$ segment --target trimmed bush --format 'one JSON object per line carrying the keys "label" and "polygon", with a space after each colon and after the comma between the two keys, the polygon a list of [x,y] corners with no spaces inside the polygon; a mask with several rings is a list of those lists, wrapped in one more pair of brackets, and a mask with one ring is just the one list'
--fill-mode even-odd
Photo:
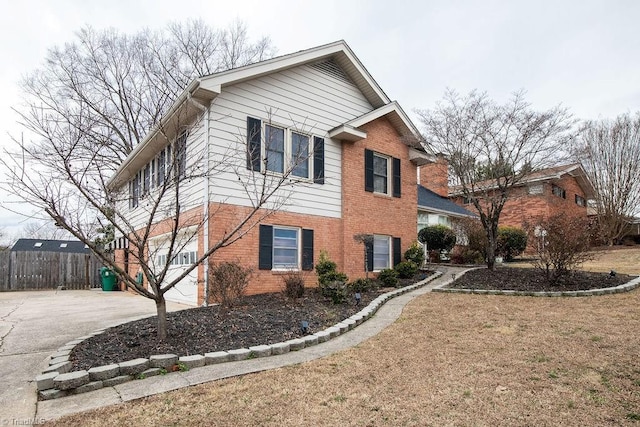
{"label": "trimmed bush", "polygon": [[498,228],[497,245],[497,255],[502,256],[505,261],[512,261],[514,257],[519,255],[525,250],[527,243],[527,233],[523,229],[516,227],[502,226]]}
{"label": "trimmed bush", "polygon": [[423,247],[415,240],[407,250],[404,255],[405,260],[415,263],[417,267],[422,266],[425,258]]}
{"label": "trimmed bush", "polygon": [[348,279],[346,274],[336,271],[337,267],[336,263],[329,260],[326,251],[321,251],[320,258],[318,263],[315,268],[318,275],[318,282],[320,291],[323,296],[330,298],[334,304],[342,304],[348,300],[349,290],[347,285]]}
{"label": "trimmed bush", "polygon": [[370,291],[376,288],[376,283],[374,280],[366,278],[359,278],[349,284],[349,286],[354,293],[357,292],[361,293]]}
{"label": "trimmed bush", "polygon": [[418,270],[418,266],[412,261],[405,261],[397,264],[394,268],[397,273],[399,278],[406,279],[412,278],[416,274]]}
{"label": "trimmed bush", "polygon": [[322,250],[320,253],[320,257],[318,263],[315,267],[316,273],[320,277],[327,273],[331,272],[335,272],[337,268],[337,264],[329,259],[326,251]]}
{"label": "trimmed bush", "polygon": [[440,262],[440,253],[443,251],[449,252],[454,246],[456,242],[456,233],[451,229],[443,225],[434,225],[425,227],[419,231],[418,236],[419,241],[426,244],[432,258],[436,262]]}
{"label": "trimmed bush", "polygon": [[396,287],[398,283],[398,273],[393,269],[385,269],[381,270],[378,276],[378,280],[382,283],[383,286],[388,287]]}

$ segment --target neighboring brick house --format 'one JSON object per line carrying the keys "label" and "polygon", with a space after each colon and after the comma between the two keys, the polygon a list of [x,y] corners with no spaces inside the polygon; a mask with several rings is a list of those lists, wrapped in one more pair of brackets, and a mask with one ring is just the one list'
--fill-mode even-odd
{"label": "neighboring brick house", "polygon": [[[317,284],[313,269],[323,249],[351,279],[365,276],[364,247],[353,238],[360,234],[374,235],[374,243],[368,247],[369,269],[374,271],[393,266],[416,237],[417,209],[417,167],[432,160],[418,142],[420,134],[398,103],[391,101],[370,75],[343,40],[330,44],[196,79],[176,102],[165,119],[180,115],[189,119],[189,130],[176,130],[167,143],[157,132],[149,134],[122,164],[110,182],[111,187],[129,195],[119,202],[118,209],[130,209],[132,221],[141,226],[145,223],[144,195],[154,192],[154,181],[165,169],[172,147],[180,153],[175,171],[179,180],[181,170],[231,153],[242,159],[243,165],[184,183],[180,199],[182,226],[187,229],[207,217],[206,212],[215,212],[176,259],[174,273],[181,274],[181,265],[192,262],[237,222],[237,218],[251,209],[252,203],[245,190],[254,177],[281,175],[294,153],[306,152],[309,158],[294,168],[296,180],[290,182],[291,193],[286,203],[236,243],[215,253],[215,261],[238,260],[255,270],[248,290],[250,294],[282,290],[284,274],[291,270],[307,272],[304,276],[307,287]],[[167,299],[195,305],[203,302],[206,283],[205,269],[201,266],[166,294]],[[151,232],[154,242],[149,250],[162,261],[168,247],[166,238],[171,218],[159,218]],[[121,237],[115,257],[124,265],[127,261],[126,244]],[[138,266],[126,265],[131,273]]]}
{"label": "neighboring brick house", "polygon": [[[578,216],[587,217],[587,201],[594,197],[594,189],[581,165],[577,164],[572,164],[548,168],[532,173],[523,179],[521,183],[512,189],[500,215],[500,226],[507,226],[522,227],[525,222],[542,216],[547,217],[559,213]],[[451,188],[450,195],[458,204],[470,210],[475,211],[475,206],[466,202],[459,189]]]}

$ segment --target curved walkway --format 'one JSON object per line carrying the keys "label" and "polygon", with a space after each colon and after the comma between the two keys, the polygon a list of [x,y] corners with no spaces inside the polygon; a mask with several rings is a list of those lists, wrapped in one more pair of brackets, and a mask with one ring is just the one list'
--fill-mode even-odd
{"label": "curved walkway", "polygon": [[166,375],[156,376],[139,381],[132,381],[94,391],[51,400],[38,402],[35,420],[52,419],[62,416],[137,399],[185,387],[212,381],[301,363],[324,357],[354,346],[374,336],[391,324],[399,317],[406,304],[416,297],[422,295],[447,284],[452,280],[452,273],[458,274],[466,269],[462,268],[443,266],[438,268],[442,276],[430,281],[427,285],[389,300],[379,308],[375,315],[355,328],[329,341],[299,350],[280,355],[205,366],[184,372],[177,372]]}

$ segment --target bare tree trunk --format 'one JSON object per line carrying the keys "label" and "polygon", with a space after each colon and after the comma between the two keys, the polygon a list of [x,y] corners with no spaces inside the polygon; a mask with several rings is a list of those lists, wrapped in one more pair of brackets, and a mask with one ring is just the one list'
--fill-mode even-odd
{"label": "bare tree trunk", "polygon": [[157,327],[158,329],[157,334],[157,338],[161,341],[166,340],[167,336],[167,316],[166,303],[164,295],[159,295],[156,301],[157,319]]}

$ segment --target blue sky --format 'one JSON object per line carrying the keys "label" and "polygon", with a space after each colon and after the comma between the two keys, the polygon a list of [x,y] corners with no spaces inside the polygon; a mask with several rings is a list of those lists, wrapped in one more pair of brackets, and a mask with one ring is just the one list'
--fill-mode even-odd
{"label": "blue sky", "polygon": [[[0,99],[0,146],[10,144],[9,134],[19,137],[20,129],[11,108],[20,102],[19,77],[41,65],[48,48],[74,40],[74,32],[85,25],[101,28],[112,27],[124,32],[134,32],[144,27],[159,28],[173,20],[202,19],[212,26],[225,27],[238,18],[245,21],[252,37],[270,36],[280,55],[341,39],[346,41],[390,98],[399,102],[407,112],[433,107],[448,87],[464,93],[474,89],[485,91],[495,99],[504,100],[514,91],[524,88],[533,107],[543,110],[562,103],[579,119],[605,118],[640,110],[640,35],[636,20],[640,15],[640,2],[630,0],[588,1],[472,1],[466,0],[324,1],[219,1],[113,0],[109,1],[51,0],[0,0],[0,85],[3,95]],[[27,220],[7,211],[6,206],[30,214],[30,207],[8,204],[5,195],[0,194],[0,228],[14,238]]]}

